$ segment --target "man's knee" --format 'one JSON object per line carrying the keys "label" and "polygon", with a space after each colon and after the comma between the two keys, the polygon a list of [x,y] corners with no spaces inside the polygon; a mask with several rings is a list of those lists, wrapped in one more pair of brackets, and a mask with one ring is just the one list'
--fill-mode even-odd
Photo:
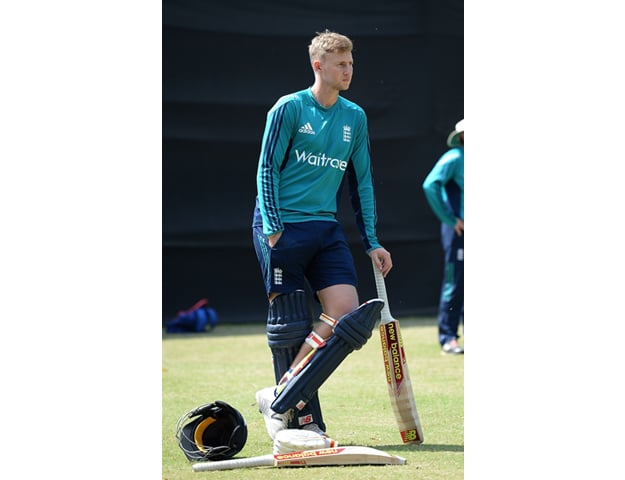
{"label": "man's knee", "polygon": [[277,383],[288,369],[295,358],[302,344],[311,331],[313,322],[312,317],[312,310],[306,293],[301,289],[287,294],[282,294],[273,299],[269,306],[266,329],[268,342],[273,358],[275,378]]}

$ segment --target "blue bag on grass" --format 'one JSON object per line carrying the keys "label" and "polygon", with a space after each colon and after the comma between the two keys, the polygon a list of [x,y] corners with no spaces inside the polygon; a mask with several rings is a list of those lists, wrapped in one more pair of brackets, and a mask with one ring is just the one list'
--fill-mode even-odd
{"label": "blue bag on grass", "polygon": [[202,299],[187,310],[180,310],[175,318],[167,322],[166,333],[179,333],[200,332],[209,331],[215,328],[218,322],[218,317],[217,313],[213,308],[209,307],[207,299]]}

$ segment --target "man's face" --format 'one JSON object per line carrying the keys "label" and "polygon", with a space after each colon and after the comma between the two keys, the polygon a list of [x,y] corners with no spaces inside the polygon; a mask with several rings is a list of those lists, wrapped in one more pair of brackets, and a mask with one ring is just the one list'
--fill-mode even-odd
{"label": "man's face", "polygon": [[350,85],[353,73],[353,60],[351,52],[345,52],[343,53],[327,53],[322,61],[320,61],[320,75],[323,82],[336,90],[343,91],[348,89]]}

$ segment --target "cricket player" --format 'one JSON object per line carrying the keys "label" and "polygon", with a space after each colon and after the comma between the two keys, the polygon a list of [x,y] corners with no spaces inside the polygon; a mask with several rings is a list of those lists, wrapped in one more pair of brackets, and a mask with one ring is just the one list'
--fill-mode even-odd
{"label": "cricket player", "polygon": [[[271,438],[284,428],[306,429],[325,435],[326,429],[317,393],[302,410],[292,409],[281,415],[270,408],[280,390],[275,387],[298,378],[294,368],[313,350],[321,354],[337,323],[345,315],[360,316],[357,277],[353,258],[342,228],[336,217],[342,186],[347,185],[364,247],[376,267],[386,276],[393,266],[390,253],[379,243],[376,233],[376,211],[367,118],[363,108],[339,95],[349,89],[353,74],[352,41],[344,35],[326,30],[313,37],[308,49],[315,82],[311,87],[280,97],[268,112],[257,169],[257,195],[253,218],[253,240],[268,298],[267,335],[272,357],[276,384],[256,392],[256,398]],[[313,322],[312,300],[308,292],[320,303],[323,312],[319,321]],[[328,361],[315,368],[332,372],[336,361],[330,352]]]}
{"label": "cricket player", "polygon": [[438,311],[438,337],[442,354],[459,355],[464,354],[464,348],[458,343],[460,322],[464,315],[464,119],[456,124],[454,130],[448,135],[447,144],[450,148],[438,160],[422,184],[423,191],[430,206],[441,223],[441,241],[444,252],[444,271]]}

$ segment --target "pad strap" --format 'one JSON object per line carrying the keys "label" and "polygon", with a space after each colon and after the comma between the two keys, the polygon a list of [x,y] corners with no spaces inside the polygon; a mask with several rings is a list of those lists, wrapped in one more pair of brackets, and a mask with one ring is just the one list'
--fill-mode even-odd
{"label": "pad strap", "polygon": [[326,344],[325,340],[317,333],[313,331],[312,330],[305,340],[305,343],[312,347],[314,349],[318,349],[324,347]]}
{"label": "pad strap", "polygon": [[331,327],[332,327],[333,329],[337,322],[335,319],[325,314],[326,313],[321,313],[319,320],[325,323]]}

